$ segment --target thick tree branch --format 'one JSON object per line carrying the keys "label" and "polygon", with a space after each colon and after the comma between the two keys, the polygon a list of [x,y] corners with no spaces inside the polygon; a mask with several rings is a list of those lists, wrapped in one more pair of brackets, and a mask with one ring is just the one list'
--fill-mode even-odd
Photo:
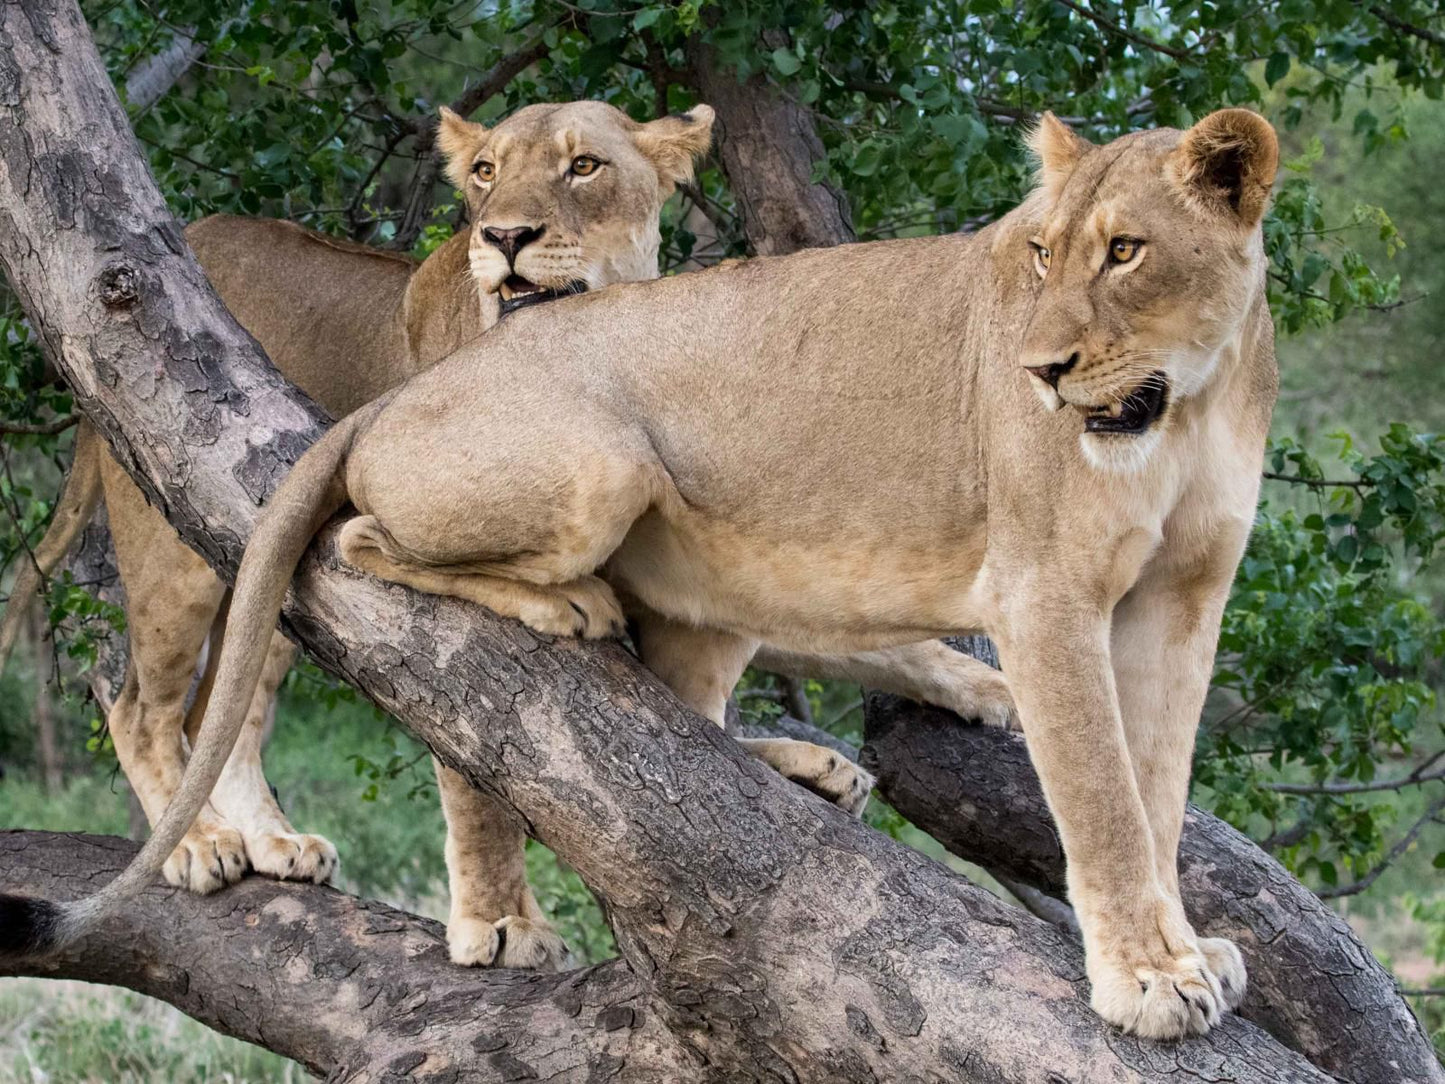
{"label": "thick tree branch", "polygon": [[[1124,1039],[1087,1010],[1080,953],[1058,930],[998,901],[927,859],[868,829],[749,758],[717,728],[689,714],[620,647],[547,640],[456,600],[420,596],[340,567],[331,532],[306,559],[287,602],[286,624],[316,658],[396,715],[445,762],[513,809],[606,900],[623,958],[648,989],[650,1007],[689,1057],[705,1058],[713,1078],[798,1081],[1063,1079],[1157,1080],[1162,1073],[1227,1075],[1240,1082],[1320,1081],[1321,1074],[1247,1023],[1231,1017],[1205,1039],[1164,1046]],[[74,3],[37,1],[0,9],[0,261],[83,409],[185,539],[229,576],[255,519],[257,506],[324,425],[319,412],[275,373],[211,292],[145,169]]]}
{"label": "thick tree branch", "polygon": [[[1400,1084],[1405,1081],[1445,1081],[1429,1041],[1389,975],[1343,920],[1247,838],[1209,814],[1191,806],[1180,851],[1181,884],[1186,908],[1200,933],[1234,939],[1246,957],[1251,980],[1243,1014],[1329,1072],[1357,1084]],[[1063,851],[1021,738],[994,729],[963,725],[949,713],[912,705],[892,697],[869,697],[863,763],[878,775],[880,792],[900,813],[959,856],[1001,875],[1061,897],[1065,893]]]}
{"label": "thick tree branch", "polygon": [[[560,976],[460,969],[449,962],[443,927],[434,922],[322,887],[251,878],[231,890],[205,899],[158,885],[61,956],[37,962],[0,961],[0,974],[64,978],[119,985],[165,1000],[214,1029],[281,1053],[332,1082],[410,1078],[486,1080],[579,1080],[599,1066],[626,1080],[665,1082],[705,1079],[695,1060],[685,1054],[649,1008],[646,988],[620,960]],[[61,900],[84,896],[119,872],[139,848],[135,843],[110,837],[11,831],[0,833],[0,863],[6,887]]]}

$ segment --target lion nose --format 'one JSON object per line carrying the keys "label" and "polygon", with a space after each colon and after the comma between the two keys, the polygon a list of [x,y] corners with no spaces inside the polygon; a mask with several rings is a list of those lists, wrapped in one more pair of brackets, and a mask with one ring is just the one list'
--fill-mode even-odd
{"label": "lion nose", "polygon": [[1075,351],[1066,361],[1026,367],[1028,372],[1041,379],[1052,387],[1057,389],[1060,378],[1075,367],[1079,359],[1079,354]]}
{"label": "lion nose", "polygon": [[514,264],[517,256],[521,250],[541,237],[545,227],[518,226],[506,228],[485,227],[482,232],[485,240],[503,253],[510,264]]}

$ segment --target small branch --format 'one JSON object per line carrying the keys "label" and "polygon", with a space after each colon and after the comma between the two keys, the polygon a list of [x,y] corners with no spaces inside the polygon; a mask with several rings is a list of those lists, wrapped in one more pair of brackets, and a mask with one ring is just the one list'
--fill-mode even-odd
{"label": "small branch", "polygon": [[1127,29],[1104,16],[1094,12],[1073,0],[1056,0],[1061,4],[1079,14],[1109,32],[1126,40],[1177,60],[1194,59],[1194,54],[1188,51],[1170,47]]}
{"label": "small branch", "polygon": [[1397,860],[1411,847],[1427,825],[1436,819],[1445,807],[1445,795],[1434,802],[1389,851],[1382,860],[1365,875],[1349,885],[1322,889],[1317,894],[1323,899],[1343,898],[1359,894],[1367,889]]}
{"label": "small branch", "polygon": [[1266,471],[1262,474],[1265,479],[1282,481],[1288,483],[1302,485],[1313,488],[1327,489],[1334,488],[1352,488],[1358,490],[1365,490],[1373,487],[1374,483],[1362,480],[1311,479],[1296,475],[1291,475]]}
{"label": "small branch", "polygon": [[31,423],[0,421],[0,434],[9,435],[56,435],[74,426],[80,421],[81,414],[73,413],[45,423]]}
{"label": "small branch", "polygon": [[1382,22],[1399,32],[1415,37],[1438,47],[1445,47],[1445,34],[1404,21],[1393,14],[1382,4],[1371,5],[1369,10]]}
{"label": "small branch", "polygon": [[1330,783],[1308,784],[1274,783],[1261,784],[1260,789],[1284,794],[1306,796],[1358,794],[1385,791],[1395,791],[1445,779],[1445,768],[1432,772],[1427,771],[1428,767],[1445,755],[1445,750],[1442,750],[1408,775],[1400,778],[1363,783]]}

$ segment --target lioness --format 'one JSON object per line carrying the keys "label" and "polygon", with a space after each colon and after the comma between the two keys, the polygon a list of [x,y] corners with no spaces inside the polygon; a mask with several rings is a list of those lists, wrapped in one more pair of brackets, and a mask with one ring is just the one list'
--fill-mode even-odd
{"label": "lioness", "polygon": [[644,625],[641,647],[685,700],[717,718],[712,688],[730,688],[759,639],[809,650],[851,650],[980,628],[996,638],[1035,764],[1067,850],[1069,891],[1083,930],[1094,1009],[1126,1031],[1159,1038],[1206,1032],[1245,992],[1244,963],[1232,942],[1196,937],[1180,899],[1176,863],[1193,741],[1227,592],[1250,527],[1277,381],[1260,224],[1278,163],[1274,130],[1254,113],[1227,109],[1188,129],[1134,133],[1097,148],[1047,116],[1033,137],[1042,183],[1021,206],[981,233],[861,245],[754,261],[564,300],[517,317],[336,426],[299,460],[258,523],[239,573],[215,690],[186,781],[134,866],[79,906],[9,902],[33,937],[63,938],[153,876],[189,827],[244,719],[290,577],[315,528],[349,499],[359,513],[342,530],[345,559],[388,580],[471,599],[549,633],[609,634],[623,615],[615,586]]}
{"label": "lioness", "polygon": [[[282,222],[216,217],[191,225],[186,235],[225,303],[286,374],[335,414],[344,414],[431,364],[511,311],[550,297],[658,275],[659,213],[663,202],[710,141],[712,112],[701,105],[685,116],[639,125],[609,105],[583,102],[525,108],[490,130],[444,111],[438,135],[451,179],[466,195],[473,224],[417,267],[411,260],[342,242]],[[174,793],[186,763],[181,721],[197,655],[223,619],[226,589],[201,558],[185,547],[87,425],[79,436],[72,472],[51,530],[36,550],[37,562],[47,573],[61,560],[104,489],[129,608],[132,665],[108,721],[120,760],[154,825]],[[276,634],[238,743],[206,808],[163,868],[169,882],[203,893],[238,879],[248,866],[282,878],[324,880],[336,864],[335,849],[321,837],[295,833],[273,798],[262,774],[260,751],[276,690],[295,654],[288,641]],[[438,766],[441,797],[448,824],[447,858],[452,904],[447,937],[456,962],[556,968],[566,953],[526,886],[521,833],[458,776]],[[840,658],[804,656],[763,648],[758,662],[774,669],[857,680],[1003,725],[1011,719],[1011,705],[1001,677],[936,643],[921,643]],[[760,742],[753,751],[856,811],[867,797],[868,776],[807,743]],[[184,728],[193,741],[215,671],[211,665]],[[28,563],[13,595],[22,597],[39,582]],[[718,713],[730,689],[713,689]],[[654,666],[670,661],[653,651]]]}

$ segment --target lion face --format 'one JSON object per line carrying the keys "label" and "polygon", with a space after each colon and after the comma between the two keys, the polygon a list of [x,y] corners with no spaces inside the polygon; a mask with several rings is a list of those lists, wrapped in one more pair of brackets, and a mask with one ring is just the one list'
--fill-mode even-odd
{"label": "lion face", "polygon": [[701,104],[685,114],[640,124],[606,103],[582,101],[567,104],[526,106],[490,130],[443,108],[438,138],[447,160],[447,175],[466,195],[471,221],[470,266],[480,294],[499,298],[501,314],[530,303],[619,282],[655,278],[660,239],[658,221],[662,205],[676,186],[692,178],[694,157],[710,144],[713,110]]}
{"label": "lion face", "polygon": [[1237,334],[1266,272],[1260,223],[1277,166],[1277,142],[1271,125],[1247,110],[1229,109],[1211,114],[1187,132],[1165,129],[1127,136],[1101,147],[1086,142],[1049,114],[1031,139],[1040,162],[1042,218],[1036,230],[1012,257],[1030,264],[1043,283],[1023,344],[1021,360],[1047,407],[1073,406],[1085,414],[1085,442],[1138,439],[1166,427],[1172,406],[1204,391],[1218,371],[1225,347]]}

